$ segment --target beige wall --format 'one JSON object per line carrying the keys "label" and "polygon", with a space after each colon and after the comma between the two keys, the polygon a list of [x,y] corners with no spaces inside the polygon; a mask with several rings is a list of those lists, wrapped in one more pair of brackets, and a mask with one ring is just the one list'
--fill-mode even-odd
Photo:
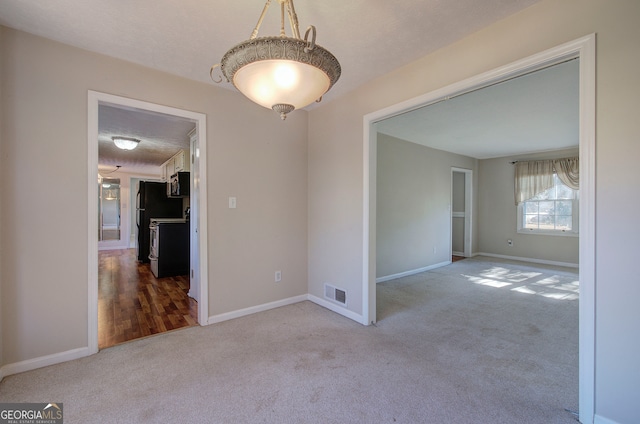
{"label": "beige wall", "polygon": [[378,133],[377,148],[377,250],[376,269],[378,278],[415,270],[451,260],[450,253],[450,236],[451,168],[455,167],[476,170],[476,159],[430,148]]}
{"label": "beige wall", "polygon": [[[640,121],[637,117],[637,100],[640,96],[640,86],[638,82],[640,25],[640,2],[632,0],[544,0],[527,9],[488,27],[460,41],[362,86],[348,95],[323,105],[309,113],[309,293],[322,296],[322,282],[339,279],[349,293],[361,293],[363,273],[363,116],[400,102],[507,64],[592,33],[597,33],[596,210],[596,318],[596,415],[622,423],[635,422],[640,415],[640,383],[637,377],[640,373],[640,341],[628,335],[637,334],[637,324],[640,320],[638,272],[635,264],[640,227],[628,224],[636,220],[636,211],[640,210],[640,197],[628,194],[637,192],[640,169],[635,163],[640,154]],[[355,313],[362,313],[362,300],[352,297],[348,308]]]}
{"label": "beige wall", "polygon": [[[557,236],[526,234],[517,233],[517,208],[514,202],[514,189],[515,167],[510,162],[517,160],[539,160],[574,156],[578,156],[578,149],[550,152],[491,159],[479,161],[479,252],[572,264],[579,264],[579,238],[571,236]],[[508,239],[513,240],[513,247],[507,244]]]}
{"label": "beige wall", "polygon": [[[518,234],[517,229],[517,208],[514,204],[514,167],[511,162],[515,160],[531,160],[575,156],[579,153],[577,149],[572,149],[475,161],[471,158],[429,148],[378,133],[377,156],[377,221],[376,277],[380,278],[429,266],[449,260],[449,208],[451,189],[451,167],[471,169],[477,181],[477,191],[472,197],[477,199],[472,228],[476,229],[474,237],[478,247],[471,253],[484,253],[571,264],[577,264],[579,253],[579,237]],[[451,243],[454,251],[463,251],[464,219],[452,219]],[[464,211],[464,173],[454,173],[454,184],[457,176],[457,197],[452,198],[452,211]],[[513,240],[513,246],[507,246],[507,239]]]}
{"label": "beige wall", "polygon": [[[2,117],[0,171],[2,197],[0,243],[12,248],[1,253],[1,287],[2,364],[10,364],[87,346],[87,300],[88,296],[87,239],[88,200],[87,155],[87,91],[93,90],[202,113],[207,115],[207,137],[209,258],[209,315],[216,315],[307,293],[306,247],[307,243],[307,114],[303,111],[294,112],[284,123],[273,112],[255,105],[235,91],[195,82],[53,42],[18,31],[0,27],[2,39],[1,62]],[[238,209],[228,209],[228,196],[237,196]],[[48,204],[64,204],[68,207],[44,211]],[[282,282],[274,283],[274,270],[282,270]]]}

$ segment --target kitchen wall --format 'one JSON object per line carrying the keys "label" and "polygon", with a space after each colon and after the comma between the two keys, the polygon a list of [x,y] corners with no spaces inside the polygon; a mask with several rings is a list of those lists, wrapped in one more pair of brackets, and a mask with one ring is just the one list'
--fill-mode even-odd
{"label": "kitchen wall", "polygon": [[472,158],[434,149],[382,134],[378,132],[377,149],[377,241],[376,277],[380,278],[408,272],[451,261],[450,253],[451,239],[450,223],[451,215],[451,167],[470,169],[476,172],[477,161]]}
{"label": "kitchen wall", "polygon": [[[578,148],[558,151],[483,160],[479,161],[479,251],[485,253],[577,265],[579,261],[579,238],[572,236],[558,236],[527,234],[517,233],[517,209],[514,198],[514,189],[515,167],[511,162],[518,160],[538,160],[579,156]],[[510,238],[513,242],[513,246],[508,246],[507,242]]]}
{"label": "kitchen wall", "polygon": [[595,411],[598,423],[635,423],[640,415],[640,379],[640,339],[628,336],[636,333],[640,315],[637,300],[640,296],[636,259],[640,228],[629,224],[636,221],[636,211],[640,209],[640,197],[634,195],[640,176],[640,168],[635,163],[640,155],[640,121],[637,117],[637,100],[640,96],[637,71],[640,67],[640,57],[637,42],[640,37],[640,2],[633,0],[544,0],[516,14],[369,83],[342,97],[309,112],[309,239],[309,293],[322,298],[324,282],[337,281],[353,295],[347,311],[361,315],[363,308],[362,290],[363,270],[363,218],[364,168],[363,116],[401,102],[508,64],[592,33],[597,33],[596,188],[595,221],[597,245],[595,255],[596,282]]}
{"label": "kitchen wall", "polygon": [[[2,194],[0,236],[1,246],[12,246],[11,250],[2,252],[0,260],[2,351],[2,366],[81,350],[88,346],[88,275],[87,250],[88,204],[98,199],[88,199],[87,157],[88,153],[87,92],[91,90],[202,113],[207,115],[207,144],[209,253],[207,259],[209,274],[209,313],[213,316],[306,294],[307,290],[306,248],[307,244],[307,112],[297,110],[283,123],[274,112],[257,106],[235,91],[192,81],[58,43],[0,26],[1,112],[0,181]],[[228,209],[228,196],[237,196],[238,209]],[[274,283],[274,270],[282,270],[282,282]],[[69,207],[43,210],[49,204],[63,204]]]}

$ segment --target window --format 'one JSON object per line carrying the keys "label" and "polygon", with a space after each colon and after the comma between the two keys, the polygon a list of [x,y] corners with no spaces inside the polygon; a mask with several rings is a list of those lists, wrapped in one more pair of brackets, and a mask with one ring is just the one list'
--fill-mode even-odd
{"label": "window", "polygon": [[572,235],[576,236],[578,233],[578,191],[570,188],[563,184],[555,173],[553,176],[554,186],[521,203],[518,207],[518,233],[525,233],[565,235]]}

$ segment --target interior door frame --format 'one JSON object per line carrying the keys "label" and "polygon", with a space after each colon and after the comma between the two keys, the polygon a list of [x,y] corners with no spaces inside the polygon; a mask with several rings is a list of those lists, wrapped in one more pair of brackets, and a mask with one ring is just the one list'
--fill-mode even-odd
{"label": "interior door frame", "polygon": [[[129,206],[130,186],[128,181],[125,185],[126,179],[120,179],[120,199],[119,210],[120,216],[119,220],[120,228],[120,238],[117,240],[98,240],[98,250],[108,250],[123,249],[129,247],[129,240],[131,232],[131,226],[130,217],[126,213],[123,218],[122,211],[123,205]],[[101,219],[102,221],[101,205],[99,205],[98,209],[100,217],[99,219],[100,229],[102,232]],[[101,188],[98,189],[99,197],[101,197]],[[102,198],[99,202],[102,203]]]}
{"label": "interior door frame", "polygon": [[199,184],[198,194],[199,200],[198,221],[197,225],[199,238],[198,253],[199,273],[199,297],[202,301],[198,302],[198,324],[203,325],[208,325],[208,241],[207,220],[202,217],[207,217],[207,188],[206,115],[204,114],[100,92],[88,90],[88,154],[87,158],[88,198],[88,314],[88,342],[89,354],[94,354],[98,352],[98,237],[96,229],[98,225],[98,216],[97,203],[91,199],[97,199],[98,191],[98,133],[99,104],[106,104],[122,107],[139,109],[176,116],[193,121],[196,125],[196,137],[200,140],[198,162],[199,176],[193,176],[198,178]]}
{"label": "interior door frame", "polygon": [[460,173],[464,174],[464,204],[464,226],[463,257],[470,257],[472,254],[472,234],[473,223],[472,216],[473,207],[472,203],[473,199],[473,170],[464,168],[452,167],[451,170],[451,177],[450,224],[450,233],[451,237],[450,246],[450,254],[453,255],[453,215],[456,211],[453,211],[453,177],[454,173]]}
{"label": "interior door frame", "polygon": [[[190,139],[190,167],[192,175],[190,179],[190,225],[190,250],[194,251],[198,249],[199,241],[198,224],[200,217],[200,195],[199,191],[200,183],[199,179],[200,171],[200,163],[199,159],[200,155],[200,141],[197,133],[189,133]],[[200,290],[200,262],[201,258],[197,255],[190,255],[190,283],[189,296],[193,297],[199,304],[201,303]]]}
{"label": "interior door frame", "polygon": [[596,141],[595,137],[596,115],[596,34],[590,34],[498,68],[368,114],[363,117],[363,214],[362,313],[361,322],[366,325],[376,322],[376,177],[377,145],[376,122],[468,92],[573,58],[579,58],[579,110],[580,208],[579,268],[580,282],[579,323],[579,416],[581,422],[593,422],[595,411],[595,341],[596,337],[595,316],[596,277],[595,268],[595,214],[596,192],[595,179]]}

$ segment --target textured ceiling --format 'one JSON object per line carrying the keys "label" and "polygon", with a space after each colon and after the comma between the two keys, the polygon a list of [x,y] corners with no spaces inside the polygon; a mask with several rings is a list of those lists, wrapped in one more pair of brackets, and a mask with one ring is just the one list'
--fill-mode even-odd
{"label": "textured ceiling", "polygon": [[[229,48],[249,38],[264,5],[264,0],[209,1],[197,0],[110,0],[0,0],[0,24],[78,47],[213,85],[209,77],[209,68],[218,62]],[[324,104],[356,88],[360,85],[443,47],[539,1],[534,0],[296,0],[295,5],[302,34],[309,24],[317,27],[317,43],[332,52],[342,64],[342,76],[330,92],[323,96]],[[127,125],[135,126],[133,115],[115,123],[116,111],[112,116],[104,119],[105,131],[100,133],[100,161],[123,164],[128,157],[112,157],[110,148],[103,141],[117,131],[148,139],[147,148],[154,143],[158,150],[164,141],[170,145],[175,142],[175,134],[165,138],[162,134],[137,133]],[[279,28],[278,1],[273,1],[259,35],[277,35]],[[145,164],[157,162],[159,154],[149,153],[150,161],[138,156],[132,163]],[[128,156],[135,156],[144,151],[142,142],[139,151]],[[229,83],[222,83],[220,87],[234,89]]]}
{"label": "textured ceiling", "polygon": [[[0,4],[0,24],[195,80],[210,83],[209,68],[220,61],[227,49],[249,38],[264,5],[264,0],[207,1],[199,0],[137,0],[133,1],[75,0],[2,0]],[[343,71],[341,78],[332,90],[323,97],[326,101],[352,90],[359,85],[449,44],[494,22],[533,4],[539,0],[296,0],[295,5],[302,34],[310,24],[317,27],[317,43],[332,52],[340,61]],[[278,2],[273,0],[259,35],[278,35],[280,21]]]}
{"label": "textured ceiling", "polygon": [[[157,173],[161,165],[181,149],[189,149],[190,145],[188,133],[195,128],[195,123],[186,119],[149,111],[105,105],[99,105],[98,132],[99,165],[101,169],[109,170],[121,165],[123,171],[151,174]],[[112,140],[112,136],[119,136],[132,137],[141,140],[137,147],[133,150],[128,151],[117,148]]]}

